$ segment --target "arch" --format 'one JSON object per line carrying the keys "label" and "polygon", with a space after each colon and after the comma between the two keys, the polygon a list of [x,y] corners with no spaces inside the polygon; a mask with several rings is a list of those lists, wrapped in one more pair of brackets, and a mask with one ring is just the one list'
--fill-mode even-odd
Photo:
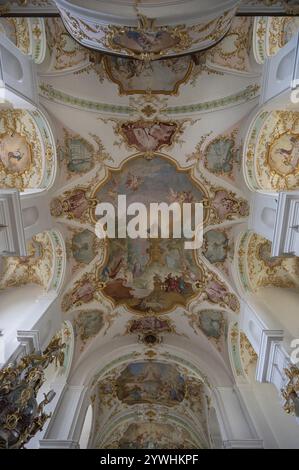
{"label": "arch", "polygon": [[217,449],[221,449],[223,441],[220,427],[216,411],[214,407],[211,407],[209,414],[209,428],[212,446],[212,448]]}
{"label": "arch", "polygon": [[94,418],[92,404],[90,404],[87,409],[83,425],[79,442],[80,449],[87,449],[91,435],[92,431],[92,426]]}
{"label": "arch", "polygon": [[253,47],[254,55],[256,62],[260,64],[264,63],[266,59],[275,56],[292,38],[299,30],[299,19],[296,17],[277,16],[279,17],[256,17],[254,24]]}
{"label": "arch", "polygon": [[[261,325],[257,326],[256,322],[252,319],[247,321],[246,328],[254,347],[260,343],[261,333],[263,328],[273,329],[275,324],[277,329],[283,328],[287,337],[293,337],[298,335],[298,318],[299,284],[298,276],[299,262],[298,257],[271,257],[271,242],[258,235],[251,231],[248,231],[240,235],[236,245],[234,262],[235,270],[235,278],[238,289],[247,304],[255,311],[257,310]],[[267,325],[269,326],[265,326],[265,318]]]}
{"label": "arch", "polygon": [[31,57],[36,64],[42,63],[45,57],[46,47],[46,38],[43,18],[13,18],[0,18],[0,32],[4,34],[22,53]]}
{"label": "arch", "polygon": [[276,75],[277,80],[283,81],[284,80],[288,78],[291,78],[293,71],[293,66],[296,52],[295,48],[294,48],[285,55],[281,60],[277,68]]}
{"label": "arch", "polygon": [[3,61],[6,65],[6,72],[9,77],[14,80],[18,81],[22,81],[23,75],[23,70],[21,65],[18,59],[7,49],[3,47],[2,52],[2,57]]}
{"label": "arch", "polygon": [[[188,0],[188,15],[185,2],[177,0],[172,4],[174,8],[170,9],[171,3],[157,2],[143,5],[143,13],[148,18],[159,18],[160,34],[156,35],[157,28],[153,29],[152,23],[144,24],[142,32],[135,15],[131,13],[126,6],[112,1],[101,2],[101,6],[96,2],[91,0],[88,4],[65,0],[57,0],[57,6],[66,28],[69,32],[79,43],[93,49],[136,58],[148,58],[152,60],[204,49],[216,43],[223,38],[229,29],[238,1],[234,0],[214,0],[213,5],[207,0],[196,1]],[[176,27],[171,25],[185,24],[180,30],[180,36],[176,32]],[[135,38],[133,41],[130,32],[135,31]],[[146,41],[147,35],[151,36],[151,41]],[[145,51],[144,40],[148,45]]]}
{"label": "arch", "polygon": [[28,250],[29,256],[25,258],[15,257],[1,258],[1,270],[0,291],[1,301],[0,312],[1,326],[3,330],[3,336],[5,347],[5,362],[15,351],[19,345],[17,338],[19,330],[29,330],[36,329],[40,331],[40,343],[45,345],[49,337],[56,330],[60,314],[56,302],[64,281],[66,258],[66,252],[63,237],[56,229],[36,235],[29,243]]}
{"label": "arch", "polygon": [[[158,449],[171,448],[189,448],[200,449],[205,447],[201,441],[200,437],[194,428],[184,419],[170,413],[165,416],[162,423],[161,420],[143,421],[136,419],[136,413],[127,413],[127,415],[120,417],[118,422],[112,424],[107,434],[99,443],[94,446],[97,448],[131,448],[135,449],[140,448],[154,448]],[[135,440],[130,441],[134,435],[137,429],[137,436],[138,432],[142,434],[142,430],[147,430],[149,435],[153,439],[152,442],[142,442],[139,444]],[[159,433],[155,433],[155,428],[161,429]],[[182,447],[178,447],[181,443]],[[160,434],[160,440],[158,437]]]}
{"label": "arch", "polygon": [[[177,338],[176,345],[168,344],[166,353],[160,359],[164,362],[174,362],[180,366],[188,369],[192,375],[212,387],[222,385],[231,386],[233,382],[232,374],[224,365],[220,355],[207,339],[205,344],[208,345],[209,351],[201,350],[201,354],[195,352],[196,345],[181,338]],[[122,365],[124,366],[136,358],[136,344],[132,338],[118,338],[118,348],[115,347],[114,341],[91,350],[90,354],[86,354],[77,365],[76,369],[71,372],[69,383],[78,386],[84,386],[90,388],[92,383],[99,380],[101,376],[116,367]],[[98,357],[101,357],[101,364],[99,366]]]}

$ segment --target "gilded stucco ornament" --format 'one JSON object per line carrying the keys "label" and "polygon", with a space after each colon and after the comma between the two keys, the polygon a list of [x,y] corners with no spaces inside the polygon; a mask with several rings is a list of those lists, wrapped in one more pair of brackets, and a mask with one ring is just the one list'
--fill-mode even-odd
{"label": "gilded stucco ornament", "polygon": [[216,45],[207,51],[206,55],[207,57],[207,64],[223,70],[233,70],[237,73],[246,73],[251,72],[250,54],[252,41],[251,37],[252,19],[245,17],[238,17],[233,19],[231,27],[229,31],[223,39]]}
{"label": "gilded stucco ornament", "polygon": [[66,30],[60,18],[48,18],[44,19],[47,38],[47,44],[50,56],[50,62],[48,70],[57,72],[62,71],[76,71],[88,66],[92,52],[78,44]]}
{"label": "gilded stucco ornament", "polygon": [[167,25],[157,26],[156,19],[150,18],[140,14],[137,15],[138,23],[137,27],[111,25],[107,25],[96,23],[87,18],[83,19],[75,16],[70,11],[60,8],[61,16],[68,30],[73,37],[82,44],[98,50],[117,53],[145,61],[154,60],[168,56],[194,51],[205,48],[221,39],[227,33],[234,15],[235,9],[224,12],[220,17],[203,23],[190,25],[180,24],[172,26]]}
{"label": "gilded stucco ornament", "polygon": [[0,113],[0,179],[2,188],[16,188],[22,191],[31,188],[47,188],[52,184],[55,176],[56,169],[54,140],[50,130],[49,125],[44,116],[38,111],[32,111],[7,109],[3,109]]}
{"label": "gilded stucco ornament", "polygon": [[244,372],[248,375],[251,366],[257,365],[256,364],[258,357],[249,340],[246,335],[243,331],[240,331],[240,354],[243,366]]}
{"label": "gilded stucco ornament", "polygon": [[252,189],[276,191],[291,190],[297,189],[299,184],[299,113],[291,111],[276,111],[270,112],[264,111],[257,115],[252,123],[245,141],[244,150],[244,164],[245,176],[248,186]]}
{"label": "gilded stucco ornament", "polygon": [[287,380],[285,387],[281,390],[281,394],[284,401],[283,407],[286,413],[294,415],[299,418],[299,369],[294,365],[290,365],[290,367],[285,369],[284,370]]}
{"label": "gilded stucco ornament", "polygon": [[262,237],[252,232],[247,232],[240,237],[237,249],[237,258],[239,273],[239,277],[243,286],[246,291],[255,292],[260,288],[270,286],[282,288],[294,288],[298,287],[298,283],[299,263],[297,258],[276,258],[271,257],[271,245],[270,241],[266,240]]}
{"label": "gilded stucco ornament", "polygon": [[271,57],[278,53],[280,49],[284,47],[292,38],[296,34],[298,33],[299,27],[298,8],[297,16],[272,16],[256,17],[254,25],[254,54],[258,63],[263,64],[267,57]]}
{"label": "gilded stucco ornament", "polygon": [[54,265],[55,251],[53,247],[51,236],[49,232],[44,232],[34,236],[27,244],[28,257],[8,257],[4,259],[2,269],[0,280],[0,290],[3,290],[9,287],[15,287],[32,283],[40,285],[46,290],[49,288],[52,277],[52,272]]}

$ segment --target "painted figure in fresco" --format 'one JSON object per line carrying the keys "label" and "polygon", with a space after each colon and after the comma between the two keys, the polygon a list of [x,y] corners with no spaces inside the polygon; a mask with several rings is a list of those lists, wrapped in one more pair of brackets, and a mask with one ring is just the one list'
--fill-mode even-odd
{"label": "painted figure in fresco", "polygon": [[76,290],[73,294],[73,303],[75,304],[82,303],[86,303],[92,300],[95,291],[95,287],[91,282],[87,283],[85,283],[77,289]]}
{"label": "painted figure in fresco", "polygon": [[294,135],[285,133],[280,136],[274,141],[270,147],[268,159],[268,163],[271,169],[272,170],[282,176],[288,175],[299,170],[299,136]]}
{"label": "painted figure in fresco", "polygon": [[65,200],[66,212],[72,213],[76,218],[80,218],[87,209],[89,205],[84,190],[78,190],[78,191]]}
{"label": "painted figure in fresco", "polygon": [[139,52],[145,52],[149,53],[153,52],[158,52],[164,49],[175,46],[179,42],[179,38],[174,38],[166,31],[146,32],[142,32],[134,30],[129,30],[124,33],[116,35],[113,39],[114,43],[119,46],[132,51]]}
{"label": "painted figure in fresco", "polygon": [[91,202],[87,199],[86,195],[86,191],[82,189],[76,189],[67,196],[62,200],[58,198],[54,198],[51,202],[51,214],[56,217],[63,216],[61,215],[65,214],[70,218],[76,218],[80,219],[87,211],[91,206]]}
{"label": "painted figure in fresco", "polygon": [[139,75],[144,67],[144,64],[139,60],[132,59],[119,57],[111,57],[110,59],[115,69],[119,74],[124,76],[128,80],[134,77]]}
{"label": "painted figure in fresco", "polygon": [[142,177],[135,175],[129,172],[127,177],[126,186],[129,189],[133,191],[137,191],[144,180]]}
{"label": "painted figure in fresco", "polygon": [[205,288],[205,291],[209,300],[215,303],[223,302],[225,299],[227,292],[226,288],[216,281],[212,279],[212,280],[208,281],[208,282]]}
{"label": "painted figure in fresco", "polygon": [[151,317],[147,317],[143,318],[140,320],[134,320],[131,325],[129,329],[130,333],[138,333],[143,332],[141,333],[150,332],[160,332],[158,333],[167,332],[171,332],[171,328],[167,320],[165,320],[152,316]]}
{"label": "painted figure in fresco", "polygon": [[12,152],[8,152],[8,159],[12,160],[13,159],[17,160],[15,161],[19,161],[23,158],[24,154],[21,153],[19,149],[17,150]]}
{"label": "painted figure in fresco", "polygon": [[27,142],[25,137],[17,133],[12,134],[14,135],[5,135],[2,137],[0,137],[0,158],[3,164],[7,169],[9,171],[16,173],[21,173],[25,171],[29,167],[31,159],[31,155],[30,148]]}
{"label": "painted figure in fresco", "polygon": [[237,297],[233,294],[229,292],[225,286],[212,277],[205,281],[206,282],[197,281],[196,284],[197,289],[201,292],[200,295],[201,300],[207,300],[213,303],[217,303],[227,305],[231,310],[236,311],[239,309],[239,303]]}
{"label": "painted figure in fresco", "polygon": [[136,147],[140,151],[145,152],[154,151],[158,150],[161,146],[166,145],[170,145],[173,136],[175,132],[177,127],[175,123],[157,122],[138,122],[136,123],[127,123],[122,125],[122,130],[126,137],[128,145]]}
{"label": "painted figure in fresco", "polygon": [[278,148],[277,150],[282,157],[283,157],[283,161],[284,165],[289,166],[295,169],[298,165],[299,159],[299,139],[293,136],[292,135],[289,139],[290,145],[291,143],[291,148],[288,149],[284,148]]}
{"label": "painted figure in fresco", "polygon": [[73,138],[69,140],[70,151],[66,153],[67,165],[68,170],[74,173],[79,173],[86,172],[92,169],[93,165],[93,154],[92,152],[85,143],[83,139],[77,138]]}
{"label": "painted figure in fresco", "polygon": [[68,311],[72,306],[80,305],[92,301],[97,290],[95,283],[88,279],[88,277],[82,280],[78,286],[70,293],[67,293],[64,297],[62,303],[64,311]]}

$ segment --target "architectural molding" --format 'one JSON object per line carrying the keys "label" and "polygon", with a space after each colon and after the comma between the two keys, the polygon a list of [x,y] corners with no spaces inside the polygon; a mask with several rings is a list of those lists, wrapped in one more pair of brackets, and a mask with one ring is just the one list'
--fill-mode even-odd
{"label": "architectural molding", "polygon": [[278,193],[278,199],[275,224],[272,243],[272,256],[282,256],[286,254],[291,255],[299,256],[299,192],[283,193]]}
{"label": "architectural molding", "polygon": [[34,352],[39,353],[41,352],[40,340],[39,331],[37,330],[32,330],[28,331],[22,330],[18,330],[17,333],[17,338],[21,345],[24,351],[24,355],[28,355]]}
{"label": "architectural molding", "polygon": [[263,70],[262,85],[260,99],[260,106],[275,107],[280,103],[281,96],[285,97],[285,93],[290,93],[299,85],[299,34],[297,34],[282,48],[278,52],[275,56],[266,59],[264,65]]}
{"label": "architectural molding", "polygon": [[223,441],[223,448],[226,449],[262,449],[264,448],[263,443],[263,441],[258,439],[254,439],[250,440],[229,440]]}
{"label": "architectural molding", "polygon": [[26,256],[27,254],[25,235],[25,231],[23,225],[21,202],[19,191],[16,189],[1,189],[0,192],[0,256]]}
{"label": "architectural molding", "polygon": [[75,441],[67,440],[44,439],[43,439],[39,441],[39,448],[42,449],[80,449],[79,443]]}
{"label": "architectural molding", "polygon": [[262,332],[260,347],[258,356],[258,360],[256,372],[256,380],[259,382],[269,382],[271,374],[271,369],[273,365],[273,360],[276,348],[283,340],[284,333],[283,330],[265,330],[265,328]]}

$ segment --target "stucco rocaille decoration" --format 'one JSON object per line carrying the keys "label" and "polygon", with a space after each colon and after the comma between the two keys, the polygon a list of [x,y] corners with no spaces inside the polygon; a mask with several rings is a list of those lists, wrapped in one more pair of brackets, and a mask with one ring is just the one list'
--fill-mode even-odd
{"label": "stucco rocaille decoration", "polygon": [[243,286],[248,291],[255,292],[260,288],[270,286],[284,288],[298,288],[299,263],[298,258],[276,258],[271,257],[271,242],[252,232],[247,232],[241,236],[237,249],[238,256],[239,276]]}
{"label": "stucco rocaille decoration", "polygon": [[263,111],[254,119],[248,132],[244,147],[244,168],[246,180],[249,187],[254,190],[261,189],[261,190],[278,191],[298,189],[299,185],[299,113],[290,111],[275,111],[271,112]]}
{"label": "stucco rocaille decoration", "polygon": [[57,0],[57,5],[66,28],[73,37],[81,44],[102,52],[110,52],[147,61],[205,49],[218,41],[227,33],[236,9],[234,7],[218,14],[208,15],[207,20],[194,18],[191,24],[179,24],[179,17],[177,23],[173,25],[162,24],[154,18],[149,18],[143,13],[139,13],[139,4],[135,4],[136,14],[128,21],[138,23],[135,27],[115,24],[107,24],[107,20],[101,23],[99,11],[96,18],[92,10],[86,9],[85,14],[82,18],[71,8]]}

